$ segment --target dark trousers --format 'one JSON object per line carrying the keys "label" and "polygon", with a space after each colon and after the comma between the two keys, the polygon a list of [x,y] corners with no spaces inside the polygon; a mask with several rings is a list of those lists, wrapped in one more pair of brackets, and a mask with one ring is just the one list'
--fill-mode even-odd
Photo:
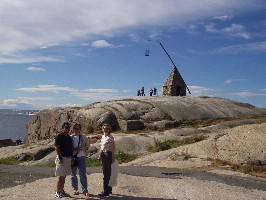
{"label": "dark trousers", "polygon": [[101,156],[102,163],[103,175],[104,175],[103,182],[103,188],[105,193],[109,193],[112,192],[112,187],[108,186],[111,174],[112,155],[112,152],[110,151],[106,151],[108,152],[103,152]]}

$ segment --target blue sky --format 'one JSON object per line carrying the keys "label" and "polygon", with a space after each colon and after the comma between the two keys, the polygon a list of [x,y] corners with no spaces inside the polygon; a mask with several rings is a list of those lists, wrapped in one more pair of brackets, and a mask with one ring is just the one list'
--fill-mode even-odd
{"label": "blue sky", "polygon": [[[61,106],[79,106],[91,103],[131,97],[137,95],[137,90],[144,86],[146,95],[150,88],[156,87],[161,96],[163,85],[173,69],[173,65],[157,41],[161,42],[168,52],[183,77],[193,96],[212,96],[226,98],[250,104],[259,107],[266,107],[266,1],[262,0],[193,0],[111,0],[96,0],[92,1],[82,0],[71,1],[61,0],[48,0],[44,1],[26,0],[3,0],[0,4],[0,102],[0,108],[17,109],[40,109]],[[144,57],[145,49],[150,49],[150,56]]]}

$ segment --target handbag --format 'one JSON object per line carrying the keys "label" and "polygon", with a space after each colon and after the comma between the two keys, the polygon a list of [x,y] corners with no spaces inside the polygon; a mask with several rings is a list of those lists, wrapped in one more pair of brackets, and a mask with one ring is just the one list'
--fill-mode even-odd
{"label": "handbag", "polygon": [[[73,156],[73,160],[71,166],[72,167],[77,167],[78,165],[78,157],[77,156],[78,152]],[[79,139],[78,146],[79,148],[80,140],[80,136],[79,134]]]}
{"label": "handbag", "polygon": [[78,158],[76,153],[73,157],[73,161],[72,162],[71,167],[77,167],[78,165]]}

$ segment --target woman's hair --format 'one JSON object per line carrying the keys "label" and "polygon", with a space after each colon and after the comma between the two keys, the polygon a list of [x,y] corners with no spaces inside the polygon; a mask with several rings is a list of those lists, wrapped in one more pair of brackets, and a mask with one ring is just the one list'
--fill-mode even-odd
{"label": "woman's hair", "polygon": [[73,127],[73,131],[76,127],[79,127],[81,129],[82,128],[80,123],[75,123]]}
{"label": "woman's hair", "polygon": [[112,131],[112,129],[110,125],[111,124],[105,123],[102,125],[102,129],[104,127],[108,127],[109,129],[109,133],[113,132]]}

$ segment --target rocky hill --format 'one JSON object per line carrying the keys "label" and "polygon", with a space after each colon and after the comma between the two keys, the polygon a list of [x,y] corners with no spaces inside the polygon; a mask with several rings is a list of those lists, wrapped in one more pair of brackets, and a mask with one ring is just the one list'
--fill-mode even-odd
{"label": "rocky hill", "polygon": [[264,115],[266,114],[266,110],[257,108],[249,104],[246,104],[222,98],[206,97],[184,97],[165,96],[161,97],[135,97],[128,99],[116,100],[100,103],[94,103],[83,107],[59,108],[45,109],[35,115],[32,120],[27,126],[27,134],[25,140],[25,144],[30,144],[41,140],[54,138],[55,135],[60,129],[61,124],[65,121],[69,121],[71,123],[78,122],[82,124],[82,132],[87,133],[97,132],[103,123],[107,122],[111,124],[114,131],[118,131],[149,130],[161,130],[178,127],[188,123],[195,123],[200,120],[205,121],[217,119],[229,119],[245,117],[252,117]]}
{"label": "rocky hill", "polygon": [[[87,135],[90,140],[91,146],[89,152],[90,158],[97,158],[99,151],[99,139],[101,134],[98,130],[104,122],[109,122],[113,127],[117,153],[121,152],[138,155],[138,159],[122,165],[135,166],[155,166],[179,169],[212,170],[211,172],[218,173],[225,169],[223,165],[227,165],[227,173],[234,173],[228,170],[233,166],[255,166],[258,172],[263,172],[260,176],[265,177],[266,157],[266,114],[265,109],[260,109],[250,105],[237,102],[226,99],[201,97],[202,98],[184,97],[140,97],[138,98],[126,99],[93,104],[82,107],[70,108],[60,108],[46,109],[35,115],[33,119],[28,125],[28,134],[26,138],[27,143],[22,145],[6,147],[1,148],[0,159],[14,157],[21,161],[20,165],[44,165],[53,163],[56,155],[54,149],[54,136],[63,122],[68,120],[72,123],[77,121],[81,123],[83,127],[82,133],[95,132]],[[158,144],[161,145],[165,142],[174,141],[178,142],[190,139],[192,142],[185,143],[180,146],[168,148],[154,153],[150,149]],[[218,172],[213,171],[213,165],[216,161],[221,163],[217,165],[222,165]],[[196,138],[200,140],[193,140]]]}

